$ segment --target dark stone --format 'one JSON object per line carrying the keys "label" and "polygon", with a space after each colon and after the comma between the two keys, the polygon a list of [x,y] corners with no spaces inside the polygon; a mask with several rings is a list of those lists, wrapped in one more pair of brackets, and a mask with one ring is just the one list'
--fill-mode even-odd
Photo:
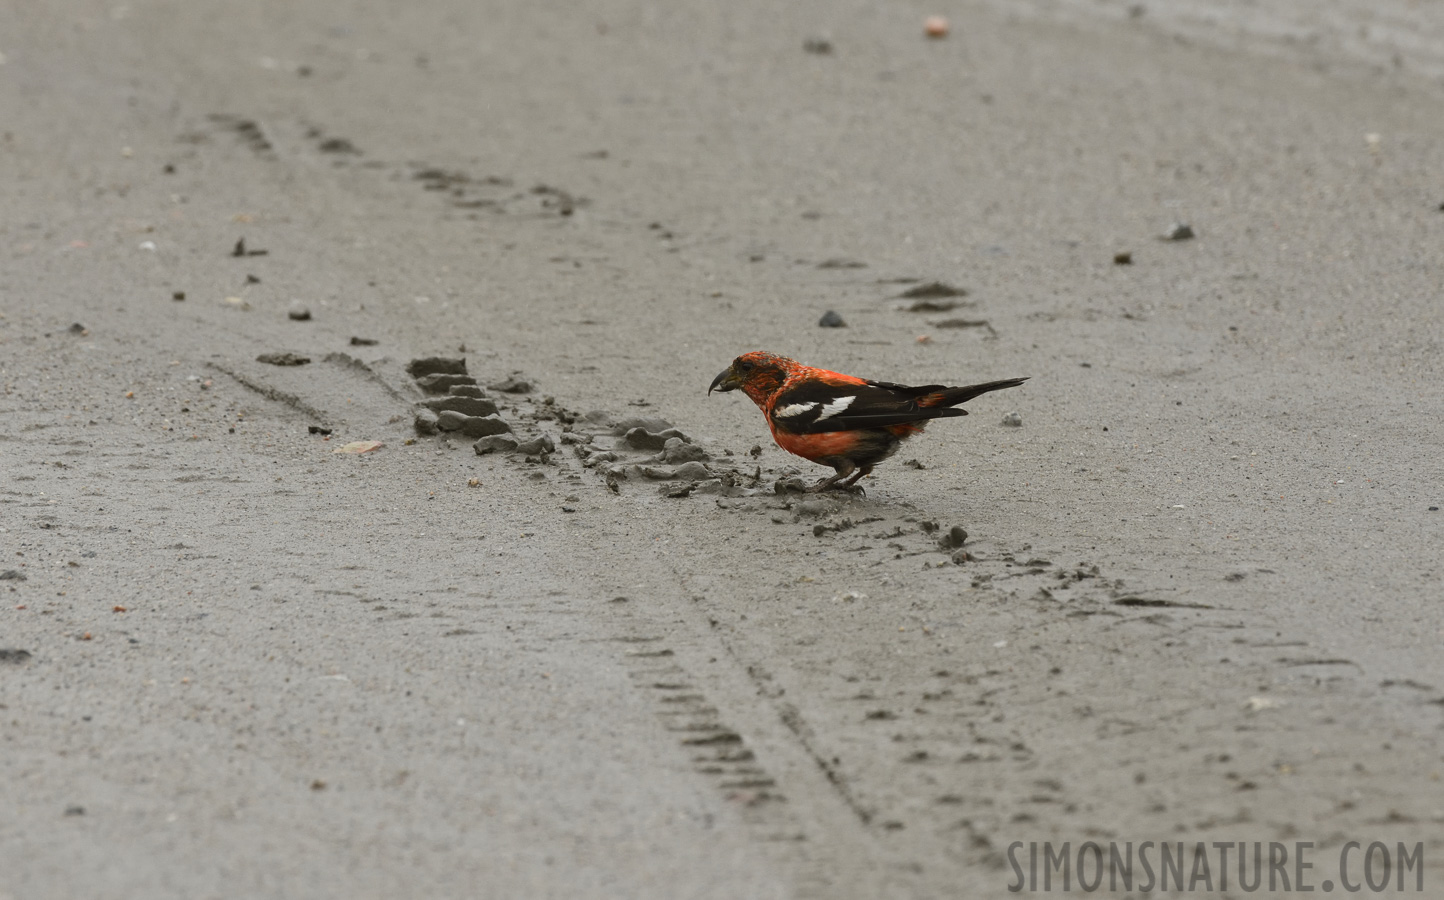
{"label": "dark stone", "polygon": [[351,346],[373,346],[380,343],[375,339],[353,336],[349,340]]}
{"label": "dark stone", "polygon": [[13,648],[0,648],[0,663],[9,663],[22,664],[30,660],[32,655],[28,650]]}
{"label": "dark stone", "polygon": [[[482,388],[474,384],[459,383],[457,384],[452,384],[448,389],[447,393],[453,396],[484,398],[486,395]],[[467,376],[428,376],[431,377],[443,377],[448,378],[469,377]]]}
{"label": "dark stone", "polygon": [[835,328],[846,327],[846,322],[836,311],[828,310],[823,314],[818,323],[820,327]]}
{"label": "dark stone", "polygon": [[9,580],[23,581],[27,580],[27,575],[19,570],[15,569],[11,569],[0,572],[0,581]]}
{"label": "dark stone", "polygon": [[312,317],[311,312],[306,308],[296,308],[288,311],[288,318],[294,321],[310,321]]}

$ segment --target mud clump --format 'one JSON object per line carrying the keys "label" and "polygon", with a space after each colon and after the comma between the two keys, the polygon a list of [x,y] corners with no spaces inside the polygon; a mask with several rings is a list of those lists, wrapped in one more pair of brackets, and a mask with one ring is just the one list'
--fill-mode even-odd
{"label": "mud clump", "polygon": [[437,427],[442,432],[459,432],[464,436],[477,438],[506,433],[512,430],[510,424],[503,420],[498,415],[471,416],[452,410],[444,410],[436,414],[438,418]]}
{"label": "mud clump", "polygon": [[474,442],[473,448],[477,456],[495,452],[500,453],[507,453],[517,450],[519,446],[518,442],[512,437],[501,434],[483,437]]}
{"label": "mud clump", "polygon": [[644,427],[639,426],[630,429],[623,435],[623,442],[632,449],[660,451],[665,450],[669,439],[678,439],[685,443],[689,442],[685,435],[672,427],[658,432],[650,431]]}
{"label": "mud clump", "polygon": [[277,353],[264,353],[257,356],[256,361],[267,364],[278,366],[297,366],[306,365],[311,362],[310,358],[289,352],[279,352]]}
{"label": "mud clump", "polygon": [[413,379],[419,379],[429,375],[467,375],[466,358],[425,357],[411,360],[406,367],[406,371]]}
{"label": "mud clump", "polygon": [[482,398],[459,396],[447,396],[440,398],[424,401],[420,406],[441,413],[447,411],[459,413],[466,416],[490,416],[498,413],[498,406],[490,400]]}
{"label": "mud clump", "polygon": [[475,378],[464,374],[450,374],[436,373],[423,376],[416,379],[416,384],[425,392],[429,394],[445,394],[457,387],[464,386],[474,386],[478,383]]}

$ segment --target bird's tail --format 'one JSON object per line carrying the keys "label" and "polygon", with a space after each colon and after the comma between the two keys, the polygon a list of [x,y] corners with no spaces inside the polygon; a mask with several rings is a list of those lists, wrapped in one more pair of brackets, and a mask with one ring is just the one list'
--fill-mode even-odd
{"label": "bird's tail", "polygon": [[918,399],[918,405],[924,407],[952,407],[989,392],[1019,386],[1029,379],[1025,377],[995,381],[968,386],[946,388],[926,395]]}

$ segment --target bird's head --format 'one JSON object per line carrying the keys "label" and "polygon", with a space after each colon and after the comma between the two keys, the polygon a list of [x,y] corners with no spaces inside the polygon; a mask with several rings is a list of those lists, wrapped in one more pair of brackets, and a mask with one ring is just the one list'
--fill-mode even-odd
{"label": "bird's head", "polygon": [[741,389],[760,406],[781,387],[791,370],[797,365],[793,360],[763,351],[752,351],[736,358],[731,365],[713,380],[708,392]]}

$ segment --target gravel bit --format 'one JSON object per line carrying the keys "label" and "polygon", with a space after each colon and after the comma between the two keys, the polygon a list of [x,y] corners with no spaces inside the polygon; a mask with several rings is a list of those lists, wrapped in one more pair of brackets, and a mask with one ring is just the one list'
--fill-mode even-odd
{"label": "gravel bit", "polygon": [[1131,265],[1133,262],[1132,253],[1128,251],[1114,253],[1113,260],[1114,265]]}
{"label": "gravel bit", "polygon": [[351,346],[373,346],[379,343],[376,339],[354,336],[352,336],[349,341]]}
{"label": "gravel bit", "polygon": [[1015,411],[1007,414],[1003,417],[1000,424],[1011,427],[1021,427],[1023,423],[1020,413]]}
{"label": "gravel bit", "polygon": [[28,650],[13,648],[0,648],[0,663],[7,663],[22,664],[31,659],[32,655]]}
{"label": "gravel bit", "polygon": [[[475,384],[459,383],[450,385],[447,391],[450,395],[455,396],[482,398],[486,397],[486,394],[482,388]],[[466,377],[468,376],[439,376],[449,378]]]}
{"label": "gravel bit", "polygon": [[823,314],[818,323],[820,327],[835,328],[847,327],[845,320],[836,311],[828,310]]}
{"label": "gravel bit", "polygon": [[11,569],[0,572],[0,581],[10,580],[19,581],[23,581],[27,580],[27,575],[19,570],[15,569]]}
{"label": "gravel bit", "polygon": [[292,309],[288,311],[288,318],[295,321],[311,321],[312,315],[308,308],[302,308]]}
{"label": "gravel bit", "polygon": [[805,40],[803,44],[803,48],[805,52],[816,55],[831,55],[834,49],[831,41],[820,37],[813,37]]}

